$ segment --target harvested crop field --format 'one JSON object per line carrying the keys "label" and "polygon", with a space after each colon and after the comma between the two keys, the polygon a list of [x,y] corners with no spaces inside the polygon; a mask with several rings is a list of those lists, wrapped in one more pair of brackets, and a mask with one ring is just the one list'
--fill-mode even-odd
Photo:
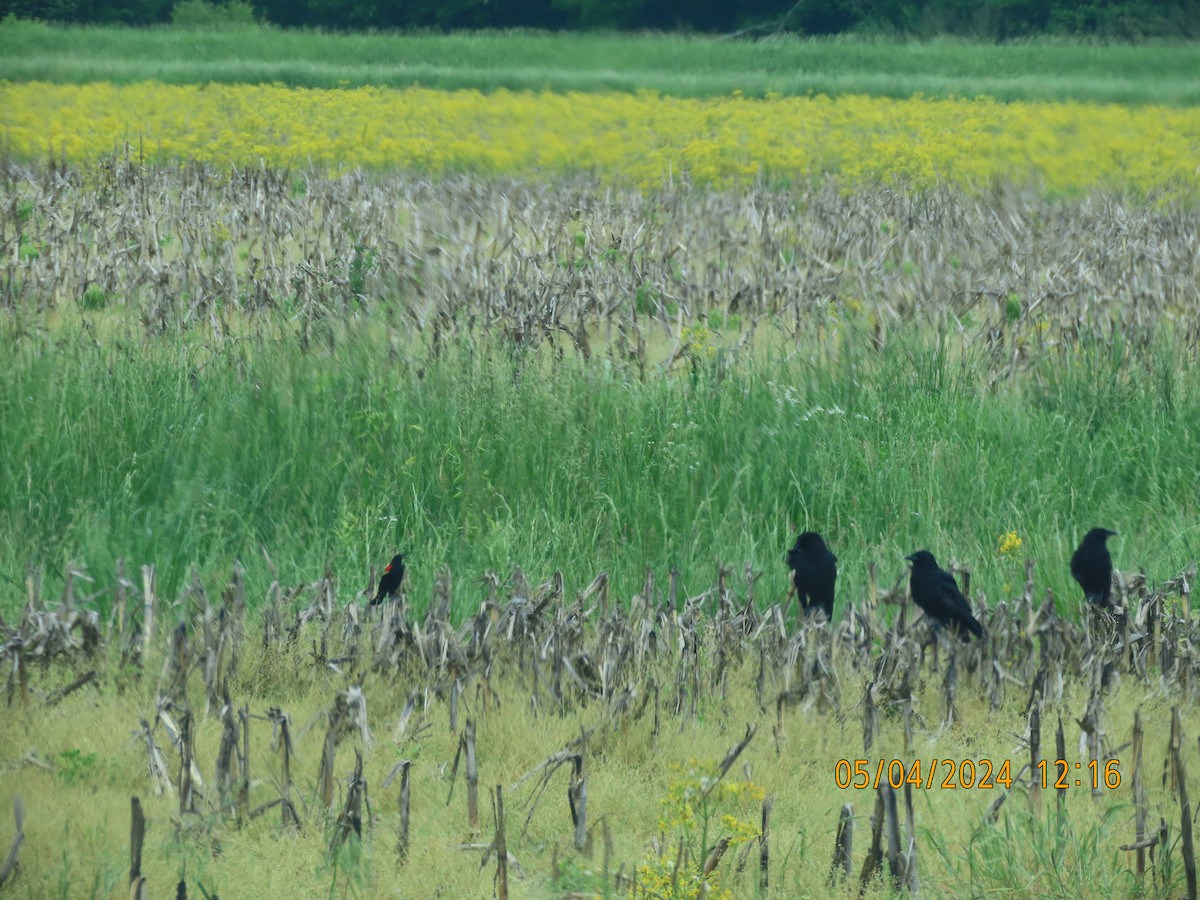
{"label": "harvested crop field", "polygon": [[[614,896],[891,895],[895,889],[957,895],[1036,892],[1056,896],[1177,895],[1187,875],[1195,710],[1199,676],[1188,591],[1194,571],[1154,591],[1139,577],[1121,581],[1120,601],[1130,613],[1117,628],[1103,612],[1074,622],[1055,613],[1052,595],[1038,600],[1033,563],[1025,586],[981,614],[988,640],[960,646],[906,613],[905,590],[875,587],[834,623],[794,624],[787,605],[757,598],[753,577],[721,567],[708,587],[687,597],[676,572],[660,582],[650,570],[636,596],[615,596],[604,576],[571,591],[559,574],[535,588],[520,571],[488,580],[478,610],[457,626],[445,618],[464,588],[442,573],[424,615],[402,595],[371,613],[330,574],[308,586],[272,584],[265,598],[249,598],[239,569],[223,587],[196,581],[171,604],[156,594],[153,567],[115,573],[113,619],[99,620],[73,577],[61,603],[46,602],[35,574],[22,622],[4,634],[11,667],[4,792],[24,812],[25,842],[15,886],[34,894],[103,895],[122,889],[132,848],[134,874],[155,894],[177,883],[203,896],[286,889],[299,895]],[[244,617],[258,599],[254,625]]]}

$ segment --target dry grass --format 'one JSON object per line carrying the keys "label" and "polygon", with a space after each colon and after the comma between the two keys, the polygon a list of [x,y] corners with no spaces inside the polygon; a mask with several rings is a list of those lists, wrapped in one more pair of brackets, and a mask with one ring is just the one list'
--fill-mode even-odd
{"label": "dry grass", "polygon": [[[0,746],[0,842],[8,842],[12,798],[24,798],[26,837],[13,887],[17,896],[102,896],[123,891],[128,875],[129,797],[139,796],[149,823],[142,868],[151,896],[162,896],[182,878],[191,892],[239,896],[492,896],[494,863],[459,845],[492,842],[490,789],[504,785],[512,896],[629,895],[629,877],[657,846],[673,860],[681,832],[661,827],[664,797],[680,796],[689,759],[712,768],[752,726],[754,735],[723,781],[730,786],[750,779],[773,797],[769,896],[851,896],[866,855],[875,790],[841,790],[834,784],[837,760],[1011,759],[1014,777],[1029,758],[1027,704],[1040,696],[1042,757],[1055,759],[1054,728],[1062,718],[1068,761],[1118,759],[1122,786],[1110,792],[1070,786],[1059,813],[1053,791],[1043,792],[1038,813],[1026,786],[1015,787],[994,826],[984,822],[999,790],[917,789],[912,795],[920,885],[930,895],[1098,896],[1142,890],[1150,897],[1180,893],[1179,801],[1166,769],[1171,706],[1181,706],[1188,789],[1196,797],[1196,695],[1200,689],[1193,620],[1176,616],[1183,580],[1153,592],[1135,578],[1126,597],[1131,623],[1125,631],[1102,616],[1074,625],[1033,600],[1035,586],[984,613],[990,640],[956,647],[942,642],[936,670],[925,622],[879,615],[904,597],[885,593],[878,611],[864,597],[839,624],[795,627],[775,604],[758,612],[731,577],[698,597],[670,599],[660,586],[618,605],[599,582],[580,594],[559,595],[551,581],[536,590],[516,574],[503,593],[457,630],[433,614],[414,617],[403,603],[369,620],[326,579],[297,594],[293,608],[274,592],[243,639],[238,582],[232,580],[215,606],[196,588],[158,618],[190,623],[183,645],[161,628],[145,659],[139,653],[140,597],[131,588],[124,639],[117,625],[91,656],[80,643],[93,620],[75,603],[49,606],[35,596],[18,627],[4,626],[6,667],[14,673]],[[205,697],[225,693],[251,711],[248,802],[220,799],[214,766],[222,736],[221,711]],[[1135,709],[1145,723],[1144,775],[1151,835],[1164,820],[1168,840],[1143,880],[1134,877],[1134,817],[1130,737]],[[356,725],[343,731],[336,758],[333,814],[321,809],[317,775],[330,707],[361,684],[372,738],[367,745]],[[539,764],[563,750],[575,751],[584,732],[590,855],[576,852],[567,798],[569,766],[557,770],[532,811]],[[270,706],[289,715],[294,743],[292,795],[303,823],[298,832],[281,825],[279,806],[248,818],[246,814],[278,797],[282,754],[271,746]],[[361,752],[372,820],[333,857],[328,850],[333,819],[343,804],[356,752]],[[180,760],[166,733],[190,709],[195,717],[194,750],[204,785],[191,811],[180,814]],[[838,810],[850,802],[857,817],[850,886],[827,888]],[[468,826],[463,764],[454,779],[455,758],[468,717],[477,723],[480,826]],[[758,892],[758,844],[732,847],[717,867],[720,883],[740,896]],[[693,854],[759,820],[758,794],[730,793],[704,848],[692,831]],[[403,865],[396,859],[399,780],[382,787],[395,763],[412,760],[410,850]],[[173,787],[157,795],[137,721],[144,716],[167,760]],[[47,696],[89,669],[101,677],[48,707]],[[60,640],[33,623],[71,623],[73,638]],[[1085,743],[1079,720],[1097,723],[1098,754]],[[954,721],[947,721],[947,690],[954,669]],[[888,895],[886,863],[870,894]],[[450,719],[455,682],[461,686],[453,729]],[[25,666],[29,691],[21,693],[18,660]],[[605,878],[605,831],[612,835]],[[865,751],[866,721],[875,722]]]}

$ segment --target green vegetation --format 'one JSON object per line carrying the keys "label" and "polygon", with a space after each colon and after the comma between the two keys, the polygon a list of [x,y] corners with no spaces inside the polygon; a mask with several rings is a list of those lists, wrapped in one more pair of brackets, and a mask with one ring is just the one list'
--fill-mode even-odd
{"label": "green vegetation", "polygon": [[830,95],[857,93],[897,97],[990,96],[1005,100],[1058,100],[1185,105],[1200,103],[1200,44],[1179,43],[1133,46],[1044,41],[995,46],[950,39],[921,42],[850,39],[801,40],[787,37],[748,42],[661,35],[551,35],[531,33],[389,34],[332,35],[254,28],[237,30],[70,28],[8,19],[0,22],[0,79],[82,83],[92,81],[134,82],[152,79],[168,83],[280,83],[303,87],[420,86],[446,89],[649,90],[682,96],[727,95],[738,89],[748,95],[824,93]]}
{"label": "green vegetation", "polygon": [[[1200,17],[1195,0],[991,0],[983,4],[969,0],[821,0],[797,4],[791,0],[745,0],[737,4],[675,0],[528,0],[516,4],[481,0],[408,0],[404,3],[380,3],[355,0],[151,0],[127,0],[114,4],[99,4],[85,0],[0,0],[0,17],[13,13],[25,17],[90,24],[119,23],[145,26],[169,22],[217,21],[236,24],[253,16],[279,26],[342,29],[491,28],[670,30],[710,33],[790,32],[803,34],[876,33],[917,35],[956,34],[994,41],[1040,34],[1076,35],[1133,40],[1156,36],[1182,37],[1200,35]],[[201,14],[195,8],[202,5],[210,8]]]}
{"label": "green vegetation", "polygon": [[[1181,783],[1195,802],[1199,617],[1181,611],[1181,581],[1155,592],[1200,555],[1200,369],[1194,207],[1113,194],[1058,200],[998,183],[986,196],[888,186],[622,192],[579,179],[556,184],[203,167],[160,169],[116,157],[89,169],[4,160],[0,271],[0,660],[8,675],[0,741],[0,854],[23,800],[25,835],[13,896],[109,896],[127,891],[131,795],[150,822],[140,866],[154,897],[182,881],[192,896],[494,896],[490,793],[504,786],[513,896],[628,895],[631,881],[661,897],[695,896],[714,842],[730,841],[709,877],[710,897],[858,895],[857,877],[830,889],[827,879],[839,809],[855,807],[854,876],[864,867],[876,792],[838,786],[858,758],[957,769],[961,787],[929,780],[910,793],[920,884],[927,896],[1179,896],[1184,892]],[[494,87],[515,72],[534,86],[639,86],[709,92],[776,90],[804,53],[842,90],[915,90],[922,77],[981,88],[992,50],[973,46],[628,39],[610,72],[601,61],[615,38],[333,37],[272,32],[59,30],[9,21],[0,24],[0,77],[155,77],[305,80],[389,78],[392,54],[416,47],[473,86]],[[1045,78],[1054,54],[1095,54],[1097,91],[1138,101],[1195,102],[1195,49],[1027,45],[991,58],[1012,90],[1085,90],[1082,56]],[[971,571],[970,596],[989,624],[988,640],[930,648],[927,624],[903,604],[904,554],[923,546]],[[1104,612],[1079,619],[1080,592],[1066,569],[1074,544],[1091,525],[1111,526],[1116,567],[1149,583],[1118,636]],[[841,562],[835,623],[804,626],[778,615],[789,588],[783,552],[803,527],[822,530]],[[355,606],[369,573],[399,548],[408,553],[408,618]],[[1033,790],[1020,773],[1037,739],[1041,758],[1118,771],[1120,785]],[[362,834],[329,849],[356,760],[371,796]],[[468,825],[459,757],[467,717],[478,727],[479,823]],[[586,771],[591,853],[573,850],[567,780]],[[987,761],[1013,778],[1013,793],[963,784],[964,760]],[[411,834],[399,855],[397,760],[411,762]],[[759,887],[757,828],[766,794],[772,799],[770,888]],[[1145,875],[1135,875],[1135,803],[1160,839]],[[146,613],[137,566],[157,565],[156,614]],[[271,803],[287,792],[304,825],[294,831]],[[189,805],[181,759],[191,746],[198,779]],[[750,724],[758,730],[737,760],[725,754]],[[566,51],[583,75],[537,53]],[[884,874],[864,894],[896,895]],[[868,603],[872,563],[883,603]],[[341,718],[353,694],[361,721]],[[1065,616],[1046,615],[1047,590]]]}
{"label": "green vegetation", "polygon": [[[124,163],[82,171],[67,188],[44,168],[11,181],[0,230],[19,251],[4,258],[0,315],[0,610],[22,602],[26,565],[43,566],[55,586],[71,561],[98,575],[154,562],[163,596],[178,597],[194,565],[208,579],[243,561],[251,603],[260,602],[273,576],[264,549],[286,585],[313,581],[331,564],[347,601],[397,548],[410,552],[411,597],[423,607],[439,570],[454,572],[456,615],[478,607],[483,573],[522,567],[537,584],[561,568],[572,591],[607,570],[619,596],[638,590],[648,565],[662,578],[675,566],[694,592],[723,564],[761,571],[759,599],[770,604],[788,589],[783,553],[800,526],[822,531],[841,560],[840,609],[866,597],[869,562],[885,587],[905,572],[904,555],[922,547],[974,569],[974,587],[995,603],[1021,589],[1026,555],[1069,613],[1079,595],[1066,566],[1077,539],[1092,525],[1112,527],[1117,568],[1162,582],[1199,555],[1194,461],[1200,457],[1200,384],[1195,331],[1196,294],[1186,288],[1197,216],[1185,207],[1152,211],[1120,199],[1053,202],[1005,190],[980,200],[947,191],[908,196],[884,189],[847,195],[830,188],[602,192],[593,185],[349,177],[163,169]],[[999,538],[1015,531],[1021,554],[1001,553]],[[1041,285],[1028,272],[1059,273]]]}
{"label": "green vegetation", "polygon": [[609,353],[586,362],[519,350],[503,339],[466,340],[434,359],[420,343],[388,352],[386,319],[377,315],[328,324],[306,352],[298,338],[228,340],[222,350],[190,337],[105,337],[63,326],[47,337],[6,336],[2,358],[0,473],[0,561],[7,609],[18,604],[26,562],[50,565],[53,580],[67,560],[109,573],[117,561],[158,564],[160,590],[169,597],[183,586],[193,565],[207,576],[226,573],[236,557],[247,566],[251,597],[261,597],[270,578],[260,548],[268,551],[286,583],[313,580],[329,562],[352,589],[365,588],[368,565],[386,560],[395,546],[410,551],[411,595],[424,604],[437,571],[449,568],[459,578],[459,611],[477,608],[479,575],[520,565],[536,581],[561,568],[575,589],[606,569],[619,591],[633,593],[649,565],[663,576],[671,568],[705,579],[720,562],[763,572],[759,597],[774,602],[787,591],[782,552],[800,525],[822,530],[841,559],[840,605],[865,597],[868,562],[876,562],[885,586],[903,575],[903,555],[922,546],[973,567],[975,590],[999,601],[1024,584],[1020,561],[998,553],[999,535],[1015,530],[1068,611],[1077,592],[1065,566],[1075,542],[1093,524],[1112,526],[1118,569],[1145,569],[1153,583],[1175,575],[1199,550],[1194,461],[1200,457],[1200,369],[1193,349],[1164,335],[1146,345],[1114,336],[1045,351],[1021,374],[999,383],[991,355],[915,326],[893,333],[884,350],[874,350],[869,330],[849,324],[822,338],[789,339],[762,326],[755,352],[735,359],[694,334],[685,339],[690,360],[672,374],[645,372]]}

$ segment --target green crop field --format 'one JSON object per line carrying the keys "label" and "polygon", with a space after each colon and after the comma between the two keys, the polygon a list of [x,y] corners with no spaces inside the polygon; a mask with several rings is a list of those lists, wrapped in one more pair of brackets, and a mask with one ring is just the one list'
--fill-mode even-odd
{"label": "green crop field", "polygon": [[[1189,166],[1197,47],[762,42],[643,37],[334,35],[53,28],[0,22],[0,884],[15,897],[124,895],[133,851],[146,896],[1178,896],[1189,893],[1192,809],[1198,789],[1199,636],[1190,605],[1200,556],[1200,186]],[[355,127],[327,135],[211,87],[183,93],[145,80],[327,88],[304,95],[335,122],[418,96],[446,135],[490,100],[460,89],[535,89],[503,100],[520,112],[530,155],[518,158],[484,119],[471,163],[405,119],[389,139],[396,159]],[[989,634],[962,645],[909,602],[906,554],[927,547],[955,574]],[[746,164],[769,131],[771,93],[841,95],[822,104],[821,165]],[[799,616],[784,555],[800,530],[819,530],[839,559],[834,621]],[[1071,552],[1089,528],[1110,527],[1118,611],[1086,609]],[[540,150],[561,90],[596,91],[586,160]],[[947,106],[851,96],[953,96],[962,134],[985,131],[997,155],[979,167],[973,143],[936,139]],[[156,127],[202,127],[237,154],[192,154]],[[382,565],[402,550],[403,594],[368,610]],[[637,153],[631,109],[686,151]],[[896,792],[844,784],[861,759],[870,782],[895,758],[906,775]],[[854,831],[847,865],[832,865],[844,804]],[[957,771],[958,787],[916,776],[915,762]],[[622,95],[740,96],[726,106]],[[315,142],[348,149],[346,159],[299,160]],[[962,761],[1010,777],[978,787]],[[131,836],[132,796],[149,823],[143,843]],[[44,108],[45,81],[80,86]]]}
{"label": "green crop field", "polygon": [[332,35],[256,28],[210,31],[181,29],[67,28],[11,20],[0,23],[0,79],[83,83],[91,81],[136,82],[152,79],[170,84],[237,83],[279,83],[295,87],[419,86],[442,89],[586,91],[656,91],[676,96],[795,94],[955,97],[991,96],[1003,100],[1056,100],[1193,105],[1200,101],[1200,52],[1195,44],[1096,45],[1058,40],[991,46],[947,39],[921,42],[851,39],[745,41],[665,35],[560,35],[509,33]]}

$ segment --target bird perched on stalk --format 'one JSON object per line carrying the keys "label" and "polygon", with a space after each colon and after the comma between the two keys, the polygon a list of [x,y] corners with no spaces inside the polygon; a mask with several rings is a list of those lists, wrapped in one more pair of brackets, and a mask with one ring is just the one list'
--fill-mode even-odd
{"label": "bird perched on stalk", "polygon": [[1107,538],[1117,533],[1104,528],[1092,528],[1085,536],[1073,555],[1070,566],[1072,575],[1084,590],[1085,600],[1102,608],[1110,608],[1113,566],[1110,553],[1106,545]]}
{"label": "bird perched on stalk", "polygon": [[920,550],[906,557],[912,564],[910,588],[913,601],[939,625],[947,625],[958,633],[962,640],[968,641],[970,633],[979,638],[984,637],[984,630],[972,613],[970,605],[961,592],[953,576],[939,567],[934,556],[927,550]]}
{"label": "bird perched on stalk", "polygon": [[828,618],[832,619],[833,612],[837,557],[830,551],[821,535],[811,531],[806,531],[798,536],[795,546],[787,553],[786,560],[793,573],[792,578],[802,607],[806,613],[818,608],[824,610]]}
{"label": "bird perched on stalk", "polygon": [[376,595],[370,604],[371,608],[389,598],[394,597],[400,589],[405,571],[403,560],[403,554],[396,554],[384,569],[380,579]]}

